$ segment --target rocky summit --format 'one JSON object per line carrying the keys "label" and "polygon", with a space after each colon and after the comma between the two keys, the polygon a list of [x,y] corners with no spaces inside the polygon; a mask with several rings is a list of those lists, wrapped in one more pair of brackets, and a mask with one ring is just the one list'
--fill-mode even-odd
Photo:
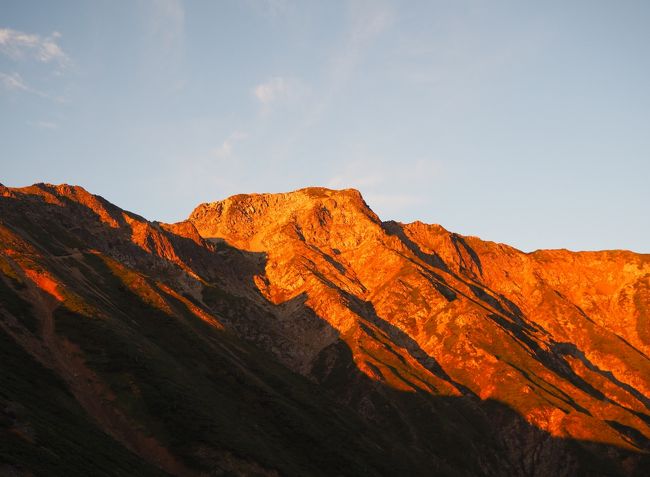
{"label": "rocky summit", "polygon": [[148,221],[76,186],[39,184],[24,188],[0,187],[0,476],[96,476],[642,476],[650,475],[650,255],[626,251],[576,252],[546,249],[526,254],[510,246],[452,233],[439,225],[382,221],[367,205],[358,191],[309,188],[282,194],[245,194],[197,206],[186,221],[170,224]]}

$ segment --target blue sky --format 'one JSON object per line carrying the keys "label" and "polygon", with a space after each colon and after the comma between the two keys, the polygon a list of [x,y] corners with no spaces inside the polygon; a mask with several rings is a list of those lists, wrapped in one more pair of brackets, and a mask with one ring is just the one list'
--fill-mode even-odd
{"label": "blue sky", "polygon": [[308,186],[357,187],[382,219],[439,223],[453,231],[510,244],[526,251],[542,248],[598,249],[623,248],[650,253],[650,1],[319,1],[250,0],[230,1],[139,0],[131,2],[2,0],[0,12],[0,182],[13,187],[42,182],[77,184],[151,220],[182,221],[197,204],[244,192],[281,192]]}

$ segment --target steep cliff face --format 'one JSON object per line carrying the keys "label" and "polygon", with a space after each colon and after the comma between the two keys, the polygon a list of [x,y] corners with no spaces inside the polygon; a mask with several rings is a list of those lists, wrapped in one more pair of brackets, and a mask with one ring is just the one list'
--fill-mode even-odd
{"label": "steep cliff face", "polygon": [[[284,194],[246,194],[198,206],[186,221],[176,224],[151,223],[77,187],[41,185],[20,189],[0,188],[1,299],[0,332],[15,353],[0,368],[19,367],[15,355],[53,378],[67,398],[56,405],[73,407],[85,426],[103,434],[102,450],[122,462],[133,458],[150,471],[184,475],[255,474],[288,475],[647,475],[650,449],[650,256],[621,251],[594,252],[542,251],[526,254],[510,247],[452,233],[436,224],[381,222],[357,191],[310,188]],[[34,470],[52,416],[37,417],[33,397],[40,388],[12,377],[0,403],[5,409],[0,458],[15,472]],[[29,440],[17,431],[19,424],[33,429]],[[50,442],[64,455],[71,443]],[[63,458],[61,468],[76,469],[79,464]],[[78,453],[94,451],[72,439]],[[21,405],[23,418],[11,417]]]}
{"label": "steep cliff face", "polygon": [[[221,202],[199,206],[188,218],[205,238],[219,238],[241,249],[266,254],[265,272],[255,277],[259,289],[271,303],[281,304],[301,296],[308,308],[333,328],[350,349],[357,368],[370,378],[406,392],[422,391],[451,396],[470,396],[504,402],[530,423],[554,436],[592,440],[629,448],[647,448],[650,383],[647,313],[650,257],[622,251],[575,253],[564,251],[539,251],[528,255],[507,246],[453,234],[438,225],[381,223],[357,192],[307,189],[288,194],[236,196]],[[330,344],[327,340],[308,340],[292,344],[304,348],[303,362],[284,361],[298,371],[315,374],[314,367]]]}

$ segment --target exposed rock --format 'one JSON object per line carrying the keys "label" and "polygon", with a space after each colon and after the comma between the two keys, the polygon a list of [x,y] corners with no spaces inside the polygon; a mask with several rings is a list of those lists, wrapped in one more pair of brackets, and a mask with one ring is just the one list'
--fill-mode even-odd
{"label": "exposed rock", "polygon": [[[175,224],[149,222],[77,187],[40,184],[23,189],[0,188],[1,329],[14,343],[61,378],[96,425],[149,464],[176,475],[232,473],[274,475],[647,475],[650,449],[650,256],[624,251],[580,252],[553,250],[524,253],[508,246],[453,233],[436,224],[381,222],[356,190],[302,189],[291,193],[239,195],[197,207],[186,221]],[[24,462],[8,460],[10,468],[22,469]]]}

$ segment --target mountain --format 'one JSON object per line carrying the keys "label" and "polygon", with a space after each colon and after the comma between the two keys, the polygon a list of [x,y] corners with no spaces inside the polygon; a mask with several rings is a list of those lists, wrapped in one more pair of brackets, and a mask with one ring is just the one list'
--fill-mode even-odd
{"label": "mountain", "polygon": [[181,476],[254,475],[646,476],[650,468],[650,256],[625,251],[577,252],[550,250],[523,253],[511,247],[449,232],[437,224],[382,222],[355,190],[304,189],[284,194],[247,194],[197,206],[186,221],[170,224],[147,221],[75,186],[40,184],[24,188],[0,187],[0,475],[177,475]]}

